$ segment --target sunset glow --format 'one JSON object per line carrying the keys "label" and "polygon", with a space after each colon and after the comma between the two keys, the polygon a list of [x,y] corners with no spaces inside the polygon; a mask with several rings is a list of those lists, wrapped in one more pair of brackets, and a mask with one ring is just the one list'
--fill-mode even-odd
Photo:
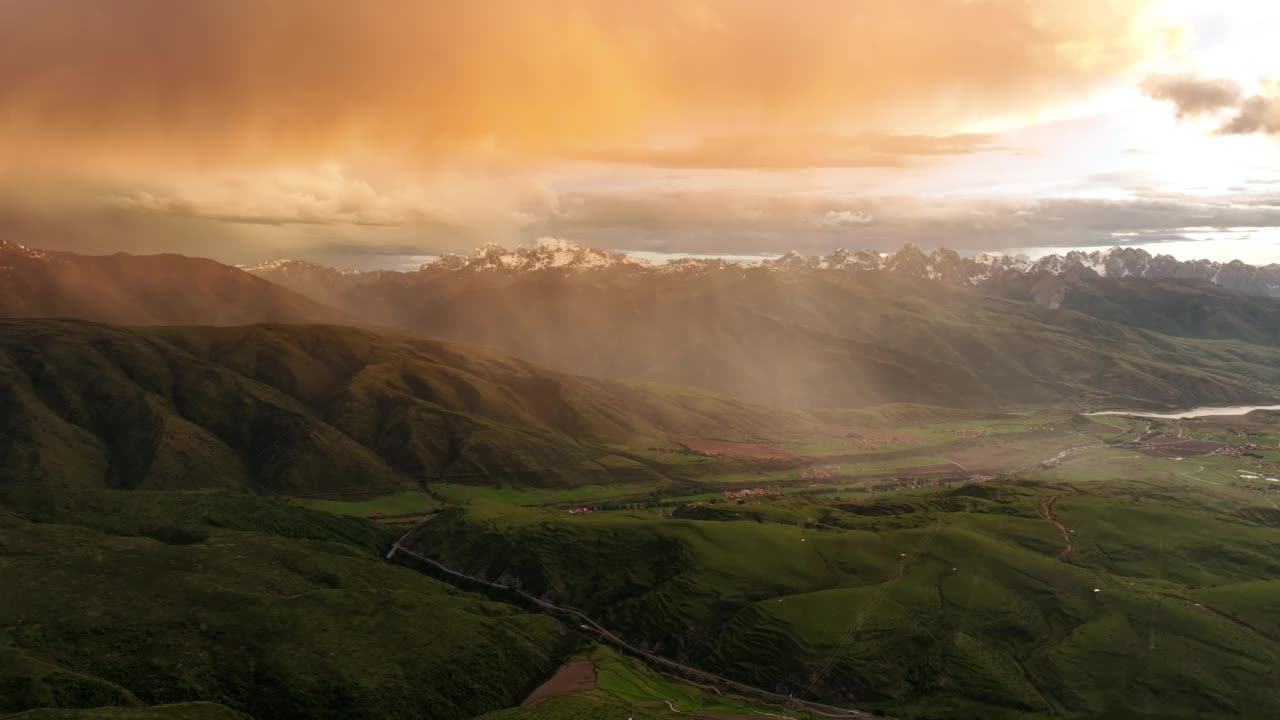
{"label": "sunset glow", "polygon": [[[1261,228],[1241,249],[1254,261],[1280,260],[1271,228],[1280,225],[1277,75],[1280,67],[1270,36],[1280,16],[1273,3],[1116,0],[1021,0],[779,3],[765,0],[637,3],[591,0],[470,4],[133,0],[99,4],[0,0],[0,234],[35,245],[76,250],[180,251],[241,263],[284,255],[394,267],[397,258],[467,250],[490,240],[513,245],[547,235],[624,251],[718,254],[825,252],[840,246],[888,249],[907,241],[970,251],[1143,242],[1213,243],[1217,233],[1186,234],[1190,227]],[[1195,94],[1216,87],[1210,103]]]}

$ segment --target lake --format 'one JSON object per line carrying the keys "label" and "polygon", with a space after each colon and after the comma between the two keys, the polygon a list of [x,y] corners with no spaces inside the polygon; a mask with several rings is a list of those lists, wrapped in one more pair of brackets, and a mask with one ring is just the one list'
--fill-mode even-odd
{"label": "lake", "polygon": [[1129,415],[1141,417],[1164,419],[1181,419],[1212,416],[1226,416],[1243,415],[1255,410],[1280,410],[1280,405],[1263,405],[1261,406],[1208,406],[1179,411],[1163,412],[1158,412],[1142,410],[1128,411],[1119,410],[1085,413],[1090,416],[1107,415]]}

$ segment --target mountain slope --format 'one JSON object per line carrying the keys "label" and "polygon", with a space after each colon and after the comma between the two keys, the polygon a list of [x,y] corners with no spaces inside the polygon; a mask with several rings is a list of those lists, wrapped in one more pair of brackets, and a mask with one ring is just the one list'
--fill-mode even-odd
{"label": "mountain slope", "polygon": [[583,374],[696,385],[753,401],[792,406],[848,407],[899,401],[965,406],[1060,402],[1081,399],[1097,403],[1185,404],[1273,396],[1277,379],[1274,350],[1174,339],[1075,313],[1048,310],[1031,302],[1007,300],[919,275],[939,271],[927,256],[905,250],[890,263],[895,270],[859,271],[853,258],[834,268],[778,263],[761,268],[701,262],[654,269],[620,261],[598,267],[563,266],[525,271],[470,264],[454,269],[429,264],[416,273],[385,273],[346,290],[340,306],[368,320],[431,335],[488,345],[552,368]]}
{"label": "mountain slope", "polygon": [[686,389],[626,385],[550,372],[492,352],[434,341],[382,336],[349,328],[317,326],[266,326],[127,330],[77,321],[27,320],[0,323],[0,483],[151,489],[225,488],[294,494],[385,491],[443,475],[502,476],[518,473],[529,482],[575,482],[597,476],[610,453],[600,445],[640,443],[691,432],[708,436],[742,435],[813,422],[804,415],[760,408]]}
{"label": "mountain slope", "polygon": [[1175,336],[1214,339],[1228,339],[1273,346],[1280,344],[1280,299],[1234,292],[1205,281],[1173,279],[1152,280],[1140,278],[1084,277],[1069,279],[1059,276],[1030,274],[1003,278],[983,289],[1006,298],[1035,302],[1051,307],[1077,312],[1101,319]]}
{"label": "mountain slope", "polygon": [[[339,306],[354,321],[486,345],[561,371],[619,379],[695,385],[755,402],[787,406],[855,407],[894,401],[976,407],[1077,401],[1086,405],[1173,405],[1265,399],[1280,394],[1274,349],[1172,338],[1149,331],[1259,342],[1271,332],[1248,324],[1270,321],[1243,315],[1237,332],[1210,334],[1212,317],[1201,330],[1185,331],[1158,318],[1159,307],[1135,313],[1097,312],[1098,317],[1037,306],[1059,304],[1068,284],[1097,280],[1095,265],[1109,276],[1143,269],[1129,251],[1040,262],[1032,275],[1008,257],[963,258],[946,249],[927,254],[909,246],[892,255],[841,252],[818,260],[790,255],[754,267],[694,259],[657,266],[610,252],[550,241],[512,251],[490,246],[469,257],[448,256],[415,272],[345,273],[305,263],[271,263],[254,269]],[[273,318],[292,323],[309,322],[335,312],[231,267],[174,256],[85,258],[9,247],[9,254],[32,266],[29,272],[2,271],[28,279],[0,286],[0,311],[12,314],[61,314],[134,323],[241,323]],[[1047,278],[1054,287],[1012,300],[993,296],[1003,284],[1033,277]],[[40,303],[30,301],[32,282],[58,290]],[[65,284],[66,273],[91,280]]]}
{"label": "mountain slope", "polygon": [[207,324],[228,325],[261,322],[313,323],[342,321],[345,316],[297,293],[237,269],[210,260],[174,255],[133,256],[124,254],[93,256],[39,251],[0,240],[0,317],[72,317],[122,324]]}

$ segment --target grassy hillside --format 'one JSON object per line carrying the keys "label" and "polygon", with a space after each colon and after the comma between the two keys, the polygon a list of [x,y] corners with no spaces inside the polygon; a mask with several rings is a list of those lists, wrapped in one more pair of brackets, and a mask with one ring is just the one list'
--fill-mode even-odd
{"label": "grassy hillside", "polygon": [[217,703],[194,702],[196,703],[181,703],[149,707],[127,708],[112,707],[77,709],[38,709],[2,716],[8,720],[245,720],[249,717]]}
{"label": "grassy hillside", "polygon": [[686,433],[738,436],[815,424],[809,416],[761,408],[687,389],[614,383],[549,372],[493,352],[440,342],[379,335],[348,328],[320,326],[268,326],[129,330],[75,321],[27,320],[0,323],[0,484],[55,485],[68,488],[189,489],[219,488],[291,494],[383,493],[411,487],[428,478],[498,476],[536,483],[575,483],[615,476],[648,477],[654,472],[645,465],[618,459],[602,446],[653,443]]}
{"label": "grassy hillside", "polygon": [[[1280,625],[1266,584],[1279,575],[1280,536],[1262,521],[1247,520],[1259,499],[1229,495],[1159,472],[1134,480],[1079,481],[1089,472],[1049,469],[1021,480],[848,499],[783,496],[688,515],[632,510],[577,515],[474,501],[464,509],[447,510],[414,533],[416,547],[468,572],[521,583],[528,592],[583,610],[630,641],[764,687],[907,718],[1144,717],[1263,717],[1279,700]],[[1044,515],[1043,504],[1054,496],[1054,516],[1072,530],[1075,550],[1063,559],[1063,534]]]}
{"label": "grassy hillside", "polygon": [[410,570],[384,563],[381,552],[391,540],[385,531],[362,520],[343,519],[270,500],[214,493],[78,492],[71,498],[59,493],[8,490],[0,495],[0,692],[0,714],[46,707],[71,708],[19,714],[24,718],[184,719],[283,718],[467,718],[516,703],[554,669],[565,636],[559,623],[468,595]]}
{"label": "grassy hillside", "polygon": [[[96,717],[323,718],[475,718],[553,720],[680,713],[712,719],[779,711],[700,690],[585,646],[573,627],[461,591],[383,557],[403,526],[429,518],[408,537],[415,551],[588,613],[635,644],[766,689],[904,718],[1262,717],[1280,701],[1279,511],[1280,431],[1272,414],[1166,422],[1048,410],[996,413],[903,404],[805,414],[766,409],[687,389],[593,380],[542,370],[492,351],[325,326],[123,329],[74,321],[0,322],[0,713]],[[587,652],[598,675],[596,688],[517,708],[555,669]]]}

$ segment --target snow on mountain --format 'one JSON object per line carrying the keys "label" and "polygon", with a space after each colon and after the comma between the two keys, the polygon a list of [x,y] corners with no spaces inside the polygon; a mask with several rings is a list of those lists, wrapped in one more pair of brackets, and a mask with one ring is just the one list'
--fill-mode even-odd
{"label": "snow on mountain", "polygon": [[883,269],[886,258],[878,253],[864,250],[852,251],[841,248],[826,256],[807,256],[793,250],[777,258],[762,260],[760,266],[774,271],[797,270],[855,270],[870,271]]}
{"label": "snow on mountain", "polygon": [[270,274],[296,274],[320,272],[335,273],[342,275],[360,275],[361,271],[351,269],[337,268],[301,260],[283,259],[275,259],[252,265],[236,265],[237,268],[250,273],[259,275]]}
{"label": "snow on mountain", "polygon": [[469,255],[448,254],[434,262],[423,265],[422,270],[434,269],[456,271],[505,270],[529,271],[556,268],[575,270],[585,270],[624,266],[643,267],[646,263],[623,254],[581,245],[558,238],[542,238],[532,245],[509,249],[497,244],[489,243]]}
{"label": "snow on mountain", "polygon": [[17,271],[21,264],[36,261],[45,261],[49,259],[49,255],[44,252],[12,241],[0,240],[0,273],[8,274]]}
{"label": "snow on mountain", "polygon": [[28,259],[45,259],[49,256],[47,253],[18,243],[6,240],[0,240],[0,256],[17,257]]}
{"label": "snow on mountain", "polygon": [[[793,250],[777,258],[761,261],[757,267],[774,272],[807,271],[882,272],[958,285],[976,286],[1006,273],[1063,276],[1070,284],[1092,277],[1181,278],[1213,282],[1228,288],[1256,294],[1280,295],[1280,265],[1257,268],[1239,262],[1223,264],[1210,261],[1179,261],[1167,255],[1153,256],[1142,249],[1126,247],[1048,255],[1031,262],[1026,256],[987,252],[966,258],[947,248],[926,253],[910,243],[896,252],[888,253],[840,248],[828,255],[806,255]],[[555,268],[576,271],[621,268],[638,271],[691,272],[745,271],[749,266],[724,259],[683,258],[664,261],[650,261],[553,238],[544,238],[533,245],[508,249],[491,243],[469,255],[448,255],[422,269],[531,271]]]}
{"label": "snow on mountain", "polygon": [[[986,252],[966,257],[946,248],[926,252],[909,243],[896,252],[838,249],[828,255],[805,255],[794,250],[779,257],[749,264],[726,259],[685,257],[668,260],[648,260],[555,238],[544,238],[531,245],[509,248],[490,243],[467,255],[447,255],[420,267],[420,273],[497,271],[524,272],[551,270],[565,272],[612,271],[702,274],[724,272],[880,272],[948,284],[974,287],[1006,277],[1026,275],[1061,279],[1044,285],[1053,288],[1055,298],[1069,287],[1094,278],[1168,278],[1212,282],[1224,288],[1252,294],[1280,296],[1280,265],[1252,266],[1237,261],[1222,263],[1206,260],[1180,261],[1168,255],[1153,255],[1139,248],[1125,247],[1047,255],[1032,261],[1025,256]],[[341,271],[304,261],[277,260],[241,268],[259,276],[317,295],[328,296],[334,292],[405,273]],[[13,243],[0,244],[0,259],[20,247]]]}

